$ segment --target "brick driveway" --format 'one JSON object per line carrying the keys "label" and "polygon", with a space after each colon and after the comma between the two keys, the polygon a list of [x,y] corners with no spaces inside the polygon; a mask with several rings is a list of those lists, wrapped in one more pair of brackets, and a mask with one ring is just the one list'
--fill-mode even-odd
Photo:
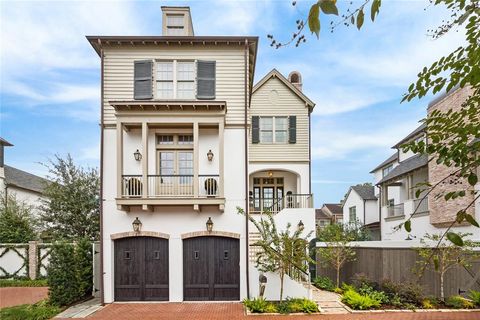
{"label": "brick driveway", "polygon": [[25,304],[32,304],[47,298],[48,294],[48,287],[5,287],[0,289],[0,308],[8,307],[13,306]]}
{"label": "brick driveway", "polygon": [[165,319],[186,320],[199,320],[203,319],[208,320],[224,319],[231,320],[244,319],[257,320],[280,319],[301,319],[306,320],[310,319],[333,320],[431,320],[471,320],[480,319],[480,312],[462,312],[442,313],[438,312],[426,313],[397,313],[375,314],[320,315],[310,316],[279,316],[275,317],[265,316],[244,316],[242,304],[237,303],[114,303],[93,314],[89,319],[106,319],[117,320],[128,319],[143,320],[154,319],[161,320]]}

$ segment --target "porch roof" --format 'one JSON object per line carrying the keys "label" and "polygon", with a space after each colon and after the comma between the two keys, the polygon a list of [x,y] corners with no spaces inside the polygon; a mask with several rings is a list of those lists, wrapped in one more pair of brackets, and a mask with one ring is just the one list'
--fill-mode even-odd
{"label": "porch roof", "polygon": [[425,166],[428,164],[428,155],[423,154],[419,155],[416,155],[408,159],[403,161],[396,167],[386,176],[377,183],[377,185],[383,184],[383,183],[391,181],[400,177],[408,173]]}
{"label": "porch roof", "polygon": [[108,103],[117,111],[179,111],[177,112],[186,111],[222,111],[226,113],[227,106],[226,101],[210,101],[188,100],[157,100],[153,101],[123,100],[113,100]]}

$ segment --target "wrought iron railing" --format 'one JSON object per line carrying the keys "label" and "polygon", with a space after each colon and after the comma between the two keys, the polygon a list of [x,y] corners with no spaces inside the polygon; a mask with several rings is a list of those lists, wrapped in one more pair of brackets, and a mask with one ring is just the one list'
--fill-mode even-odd
{"label": "wrought iron railing", "polygon": [[122,188],[122,197],[141,197],[143,192],[143,188],[142,177],[141,175],[123,175],[121,180]]}
{"label": "wrought iron railing", "polygon": [[202,196],[211,197],[215,197],[219,195],[220,184],[219,181],[219,175],[199,175],[199,195]]}
{"label": "wrought iron railing", "polygon": [[273,198],[264,197],[258,198],[250,198],[250,213],[260,213],[266,211],[273,213],[277,213],[285,208],[313,208],[313,194],[288,194],[283,197]]}
{"label": "wrought iron railing", "polygon": [[388,206],[388,217],[392,217],[405,215],[404,214],[404,204],[402,203],[400,204]]}
{"label": "wrought iron railing", "polygon": [[194,175],[148,175],[148,197],[160,197],[183,196],[193,196],[194,194],[193,185],[194,187]]}

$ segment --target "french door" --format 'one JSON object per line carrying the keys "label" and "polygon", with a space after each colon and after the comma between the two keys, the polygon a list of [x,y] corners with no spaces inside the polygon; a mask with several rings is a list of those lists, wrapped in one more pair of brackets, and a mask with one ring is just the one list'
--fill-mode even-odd
{"label": "french door", "polygon": [[283,201],[284,193],[283,178],[254,178],[253,197],[253,203],[254,211],[260,211],[268,210],[272,212],[277,212],[283,209]]}
{"label": "french door", "polygon": [[171,150],[167,151],[158,151],[158,166],[159,178],[157,191],[158,190],[161,195],[193,195],[193,151],[189,150]]}

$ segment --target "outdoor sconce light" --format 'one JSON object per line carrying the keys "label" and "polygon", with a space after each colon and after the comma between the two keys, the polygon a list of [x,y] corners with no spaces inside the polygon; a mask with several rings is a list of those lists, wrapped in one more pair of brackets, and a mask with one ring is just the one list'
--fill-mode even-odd
{"label": "outdoor sconce light", "polygon": [[142,156],[138,149],[134,152],[134,157],[136,161],[140,161],[142,158]]}
{"label": "outdoor sconce light", "polygon": [[136,218],[132,223],[133,229],[135,233],[137,233],[141,231],[142,224],[140,220],[139,220],[137,216]]}
{"label": "outdoor sconce light", "polygon": [[209,151],[207,154],[208,161],[212,161],[214,156],[213,152],[210,150]]}
{"label": "outdoor sconce light", "polygon": [[268,174],[269,177],[272,177],[273,176],[273,172],[271,171],[269,171]]}
{"label": "outdoor sconce light", "polygon": [[298,228],[299,230],[303,230],[304,228],[304,224],[302,220],[300,220],[298,224]]}
{"label": "outdoor sconce light", "polygon": [[214,223],[213,222],[211,219],[211,217],[209,217],[206,223],[206,227],[208,232],[212,232]]}

